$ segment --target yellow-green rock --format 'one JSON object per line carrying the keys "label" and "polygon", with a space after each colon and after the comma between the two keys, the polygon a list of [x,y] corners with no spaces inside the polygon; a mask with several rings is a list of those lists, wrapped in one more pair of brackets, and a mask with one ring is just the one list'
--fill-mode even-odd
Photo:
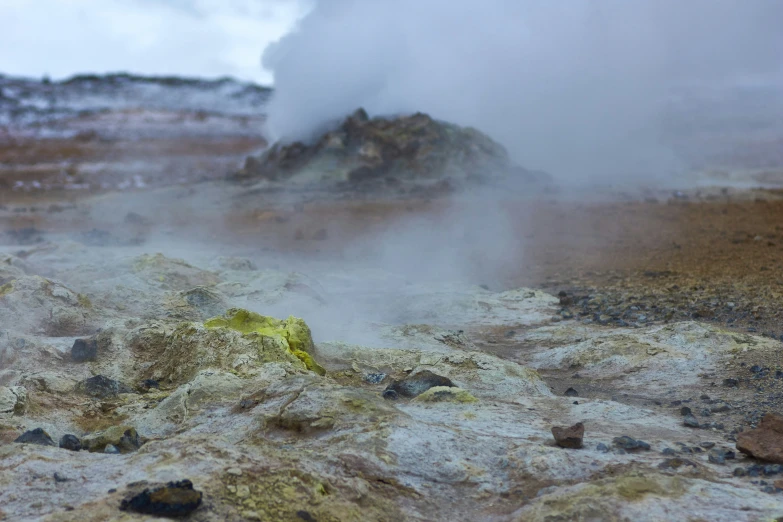
{"label": "yellow-green rock", "polygon": [[304,363],[307,369],[323,375],[327,372],[314,360],[309,352],[312,350],[313,344],[311,333],[308,326],[302,319],[291,316],[287,320],[282,320],[258,314],[247,310],[234,308],[230,310],[223,316],[210,319],[204,323],[205,327],[212,329],[226,328],[237,331],[246,335],[258,335],[277,339],[286,345],[288,350],[295,356]]}

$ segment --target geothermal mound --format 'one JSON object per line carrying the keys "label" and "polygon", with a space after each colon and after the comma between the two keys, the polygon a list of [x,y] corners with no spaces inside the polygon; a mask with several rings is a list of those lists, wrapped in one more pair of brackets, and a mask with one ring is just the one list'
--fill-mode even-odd
{"label": "geothermal mound", "polygon": [[245,180],[262,180],[300,185],[389,186],[448,184],[469,182],[486,183],[497,182],[513,177],[522,181],[545,182],[548,176],[513,165],[504,147],[477,130],[437,120],[423,113],[389,118],[371,118],[360,108],[335,128],[324,133],[311,142],[276,143],[259,156],[248,157],[237,178]]}

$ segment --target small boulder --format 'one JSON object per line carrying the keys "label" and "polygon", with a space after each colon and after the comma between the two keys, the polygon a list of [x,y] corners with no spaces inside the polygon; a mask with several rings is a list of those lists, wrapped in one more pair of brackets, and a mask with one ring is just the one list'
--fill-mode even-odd
{"label": "small boulder", "polygon": [[79,451],[82,449],[82,445],[80,439],[74,435],[70,434],[66,434],[60,439],[59,444],[59,448],[67,449],[73,451]]}
{"label": "small boulder", "polygon": [[48,433],[41,428],[37,428],[32,430],[27,431],[15,439],[14,442],[19,443],[24,443],[51,446],[56,446],[55,442],[51,438]]}
{"label": "small boulder", "polygon": [[71,358],[73,362],[81,363],[82,362],[95,361],[97,357],[98,344],[96,339],[92,338],[85,338],[81,339],[76,339],[71,349]]}
{"label": "small boulder", "polygon": [[125,499],[121,502],[120,510],[144,514],[171,517],[184,517],[196,510],[202,504],[202,493],[194,489],[191,481],[186,479],[176,482],[170,482],[163,486],[144,489],[142,492]]}
{"label": "small boulder", "polygon": [[698,420],[695,416],[691,414],[688,414],[684,416],[683,420],[683,424],[688,427],[695,428],[699,428],[700,426]]}
{"label": "small boulder", "polygon": [[761,420],[757,428],[744,432],[738,434],[736,446],[739,451],[758,459],[779,464],[783,464],[783,416],[771,413],[767,413]]}
{"label": "small boulder", "polygon": [[387,399],[395,400],[401,396],[409,398],[415,397],[434,387],[455,387],[452,381],[445,377],[435,374],[428,370],[424,370],[412,375],[410,375],[401,380],[397,380],[393,382],[387,387],[383,393],[383,397]]}
{"label": "small boulder", "polygon": [[577,397],[579,396],[578,391],[571,387],[569,387],[564,393],[565,396],[570,397]]}
{"label": "small boulder", "polygon": [[551,431],[558,446],[565,448],[578,449],[583,447],[584,427],[583,423],[579,422],[569,427],[552,427]]}
{"label": "small boulder", "polygon": [[103,399],[103,398],[114,397],[122,393],[133,393],[133,390],[128,386],[120,382],[101,375],[98,375],[79,382],[76,386],[76,391],[92,397]]}

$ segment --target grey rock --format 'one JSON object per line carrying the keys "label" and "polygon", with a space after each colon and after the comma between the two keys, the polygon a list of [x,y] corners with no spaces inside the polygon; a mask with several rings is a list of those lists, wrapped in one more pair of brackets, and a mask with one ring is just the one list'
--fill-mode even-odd
{"label": "grey rock", "polygon": [[76,391],[95,398],[102,398],[113,397],[123,393],[132,393],[133,391],[130,387],[120,382],[101,375],[98,375],[79,382],[76,386]]}
{"label": "grey rock", "polygon": [[51,438],[48,433],[41,428],[35,428],[35,429],[27,431],[15,439],[14,442],[19,443],[24,443],[51,446],[56,446],[55,442]]}
{"label": "grey rock", "polygon": [[642,440],[637,440],[631,437],[627,436],[622,436],[613,438],[613,444],[619,448],[627,451],[650,450],[650,445]]}
{"label": "grey rock", "polygon": [[396,400],[399,396],[410,398],[416,397],[431,388],[437,386],[456,387],[450,379],[435,374],[428,370],[424,370],[412,375],[410,375],[404,379],[395,381],[389,385],[383,393],[383,397],[392,400]]}
{"label": "grey rock", "polygon": [[694,428],[698,428],[701,426],[700,425],[698,421],[694,415],[690,414],[685,416],[683,420],[683,424],[688,427]]}
{"label": "grey rock", "polygon": [[82,449],[82,445],[80,439],[74,435],[70,434],[67,434],[62,436],[59,442],[59,447],[65,449],[73,451],[79,451]]}

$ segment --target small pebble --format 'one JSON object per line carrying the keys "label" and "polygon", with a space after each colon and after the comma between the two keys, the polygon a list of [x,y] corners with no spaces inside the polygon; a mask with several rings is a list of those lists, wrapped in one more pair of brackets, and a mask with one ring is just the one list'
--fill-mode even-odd
{"label": "small pebble", "polygon": [[695,416],[691,415],[693,414],[689,414],[685,416],[683,420],[683,424],[688,427],[695,428],[699,428],[699,423]]}
{"label": "small pebble", "polygon": [[104,453],[109,454],[119,454],[121,453],[119,449],[115,446],[111,444],[107,444],[104,450]]}

